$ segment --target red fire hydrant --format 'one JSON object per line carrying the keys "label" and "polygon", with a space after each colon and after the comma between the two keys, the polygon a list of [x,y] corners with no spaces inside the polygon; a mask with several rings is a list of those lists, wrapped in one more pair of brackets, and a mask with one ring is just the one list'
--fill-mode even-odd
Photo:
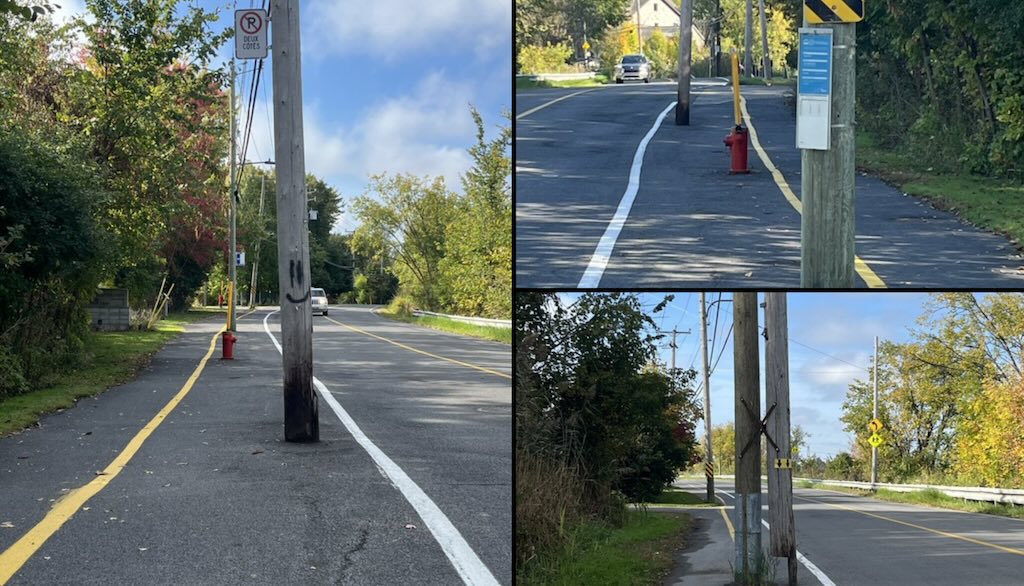
{"label": "red fire hydrant", "polygon": [[222,333],[222,348],[223,350],[222,359],[229,360],[233,360],[233,347],[237,339],[230,330]]}
{"label": "red fire hydrant", "polygon": [[747,165],[748,153],[748,138],[747,131],[744,127],[737,125],[729,135],[724,140],[725,145],[730,146],[731,160],[730,174],[745,173],[749,173],[750,171]]}

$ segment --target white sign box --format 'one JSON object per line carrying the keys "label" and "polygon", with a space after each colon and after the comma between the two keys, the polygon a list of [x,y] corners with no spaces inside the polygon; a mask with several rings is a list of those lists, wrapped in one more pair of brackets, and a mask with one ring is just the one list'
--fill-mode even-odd
{"label": "white sign box", "polygon": [[826,150],[830,149],[830,121],[832,62],[832,29],[822,28],[800,28],[798,97],[797,102],[797,147],[801,149]]}
{"label": "white sign box", "polygon": [[267,31],[269,23],[267,17],[266,10],[260,9],[244,9],[235,11],[235,56],[239,59],[257,59],[266,58],[268,53]]}

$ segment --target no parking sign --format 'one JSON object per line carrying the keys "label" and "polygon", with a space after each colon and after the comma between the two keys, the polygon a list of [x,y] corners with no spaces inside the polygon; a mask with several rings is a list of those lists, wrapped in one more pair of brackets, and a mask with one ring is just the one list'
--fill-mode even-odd
{"label": "no parking sign", "polygon": [[244,9],[235,11],[235,54],[237,59],[257,59],[266,58],[268,53],[267,30],[268,21],[266,11],[262,9]]}

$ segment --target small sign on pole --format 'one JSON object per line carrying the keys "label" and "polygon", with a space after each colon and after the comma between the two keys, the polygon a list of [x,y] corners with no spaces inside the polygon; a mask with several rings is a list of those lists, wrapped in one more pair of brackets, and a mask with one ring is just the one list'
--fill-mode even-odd
{"label": "small sign on pole", "polygon": [[878,432],[883,428],[883,424],[879,419],[875,418],[869,422],[869,429],[873,434]]}
{"label": "small sign on pole", "polygon": [[797,106],[797,147],[801,149],[828,150],[830,146],[831,114],[832,51],[833,31],[827,28],[800,28],[798,101]]}
{"label": "small sign on pole", "polygon": [[239,251],[241,252],[236,252],[236,266],[245,266],[245,252],[243,251]]}
{"label": "small sign on pole", "polygon": [[804,14],[808,23],[817,24],[836,22],[855,23],[863,20],[865,12],[864,0],[831,0],[827,2],[823,0],[804,0]]}
{"label": "small sign on pole", "polygon": [[879,434],[875,433],[869,437],[869,442],[871,446],[876,448],[880,446],[884,441],[882,437]]}
{"label": "small sign on pole", "polygon": [[268,21],[266,11],[262,9],[244,9],[235,11],[235,56],[239,59],[259,59],[266,58],[268,53],[267,30]]}

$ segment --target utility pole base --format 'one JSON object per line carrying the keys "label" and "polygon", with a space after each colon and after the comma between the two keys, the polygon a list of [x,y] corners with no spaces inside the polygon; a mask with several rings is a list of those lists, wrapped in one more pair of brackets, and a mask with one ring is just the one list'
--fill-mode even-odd
{"label": "utility pole base", "polygon": [[301,385],[293,389],[286,388],[284,396],[285,406],[285,439],[289,442],[307,443],[319,441],[318,408],[317,394],[310,383],[303,394]]}

